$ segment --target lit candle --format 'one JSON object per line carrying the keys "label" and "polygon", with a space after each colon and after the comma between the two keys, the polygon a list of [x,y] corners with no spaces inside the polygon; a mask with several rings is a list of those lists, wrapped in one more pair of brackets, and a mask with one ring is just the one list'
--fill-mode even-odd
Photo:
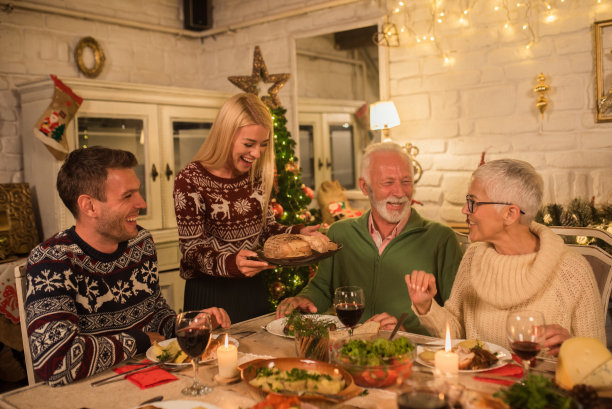
{"label": "lit candle", "polygon": [[438,372],[443,375],[448,376],[455,376],[458,372],[458,356],[455,352],[451,352],[452,346],[450,334],[449,326],[447,322],[446,331],[445,349],[435,352],[435,367]]}
{"label": "lit candle", "polygon": [[228,379],[233,378],[238,375],[237,366],[237,347],[233,344],[229,343],[228,335],[226,333],[224,345],[219,346],[217,349],[217,356],[219,371],[219,377]]}

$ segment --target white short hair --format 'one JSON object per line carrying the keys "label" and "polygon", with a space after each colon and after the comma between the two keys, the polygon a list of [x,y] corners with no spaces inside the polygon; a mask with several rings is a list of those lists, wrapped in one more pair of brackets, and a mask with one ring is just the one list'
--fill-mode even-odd
{"label": "white short hair", "polygon": [[380,143],[375,143],[368,146],[365,151],[361,161],[361,166],[360,175],[365,180],[368,185],[371,185],[370,174],[371,158],[374,153],[383,152],[396,152],[406,161],[412,174],[412,162],[411,158],[401,146],[392,142],[382,142]]}
{"label": "white short hair", "polygon": [[501,159],[491,161],[482,165],[473,172],[472,177],[472,181],[477,180],[482,184],[487,195],[491,201],[512,203],[517,205],[525,214],[520,217],[520,224],[529,225],[540,208],[543,198],[543,180],[532,165],[524,161],[513,159]]}

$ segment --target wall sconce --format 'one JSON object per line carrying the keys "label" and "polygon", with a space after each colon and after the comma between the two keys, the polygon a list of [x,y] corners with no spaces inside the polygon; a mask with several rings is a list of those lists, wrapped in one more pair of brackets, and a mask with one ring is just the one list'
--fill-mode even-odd
{"label": "wall sconce", "polygon": [[380,101],[370,105],[370,128],[373,130],[382,130],[382,141],[390,141],[390,128],[397,126],[400,124],[399,116],[394,104],[392,101]]}
{"label": "wall sconce", "polygon": [[373,38],[373,42],[379,46],[392,47],[399,47],[400,43],[398,30],[396,25],[392,23],[386,22],[382,25],[381,31],[374,34]]}

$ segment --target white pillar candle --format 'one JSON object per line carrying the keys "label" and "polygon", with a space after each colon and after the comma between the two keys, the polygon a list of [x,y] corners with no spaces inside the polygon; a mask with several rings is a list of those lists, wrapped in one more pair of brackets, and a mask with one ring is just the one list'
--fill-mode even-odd
{"label": "white pillar candle", "polygon": [[219,377],[228,379],[233,378],[238,375],[237,366],[237,347],[233,344],[228,342],[228,336],[226,333],[225,339],[225,343],[217,348],[217,356],[219,372]]}
{"label": "white pillar candle", "polygon": [[445,349],[435,352],[435,367],[438,372],[443,375],[448,376],[453,376],[458,374],[458,355],[451,351],[452,345],[448,323],[447,324],[446,332]]}

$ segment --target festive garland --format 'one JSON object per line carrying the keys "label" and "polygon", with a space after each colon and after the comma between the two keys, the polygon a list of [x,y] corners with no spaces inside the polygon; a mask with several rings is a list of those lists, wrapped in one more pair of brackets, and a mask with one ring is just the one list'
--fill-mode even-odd
{"label": "festive garland", "polygon": [[[603,204],[598,207],[594,203],[594,197],[590,202],[583,199],[575,198],[565,207],[559,204],[550,204],[546,205],[539,210],[535,218],[536,222],[549,226],[590,227],[605,230],[612,234],[612,204]],[[595,238],[583,236],[570,237],[564,236],[565,242],[569,244],[592,245],[598,246],[609,253],[612,253],[612,246],[608,245],[605,241]]]}

